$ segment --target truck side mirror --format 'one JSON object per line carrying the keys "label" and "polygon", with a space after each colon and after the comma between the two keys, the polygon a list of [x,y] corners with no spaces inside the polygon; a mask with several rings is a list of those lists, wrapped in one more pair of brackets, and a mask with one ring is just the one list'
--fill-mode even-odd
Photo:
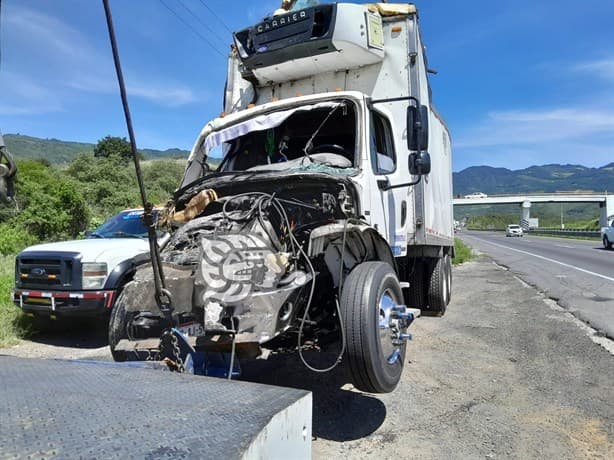
{"label": "truck side mirror", "polygon": [[407,131],[407,145],[409,150],[416,151],[428,150],[428,135],[429,129],[428,122],[429,118],[428,107],[424,105],[409,105],[407,109],[406,127]]}
{"label": "truck side mirror", "polygon": [[409,170],[411,174],[416,175],[425,175],[430,173],[431,169],[431,163],[430,154],[424,150],[419,152],[411,153],[408,158],[409,166]]}

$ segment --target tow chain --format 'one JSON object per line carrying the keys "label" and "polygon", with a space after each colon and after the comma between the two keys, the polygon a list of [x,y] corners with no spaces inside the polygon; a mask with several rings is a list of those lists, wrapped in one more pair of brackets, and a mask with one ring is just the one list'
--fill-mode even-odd
{"label": "tow chain", "polygon": [[[181,351],[177,337],[172,331],[167,329],[163,333],[160,340],[160,355],[165,356],[163,360],[170,370],[175,372],[182,373],[185,371],[185,367],[184,362],[181,356]],[[167,354],[165,349],[168,345],[169,349]]]}

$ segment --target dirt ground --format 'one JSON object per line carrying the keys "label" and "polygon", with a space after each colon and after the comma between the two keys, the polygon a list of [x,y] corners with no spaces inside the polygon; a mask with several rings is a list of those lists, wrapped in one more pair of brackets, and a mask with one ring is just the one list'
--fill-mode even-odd
{"label": "dirt ground", "polygon": [[[282,355],[244,366],[244,380],[309,389],[313,392],[313,457],[317,459],[340,458],[359,459],[440,458],[603,459],[614,457],[614,356],[591,339],[592,332],[578,323],[571,315],[485,257],[454,268],[454,295],[447,314],[442,318],[420,318],[412,327],[414,339],[409,345],[406,365],[401,383],[393,393],[382,395],[360,393],[347,384],[346,371],[343,366],[326,375],[307,373],[294,355]],[[73,334],[66,338],[66,334],[50,334],[8,349],[0,349],[0,353],[29,357],[110,359],[103,334]],[[317,362],[321,357],[310,355]]]}

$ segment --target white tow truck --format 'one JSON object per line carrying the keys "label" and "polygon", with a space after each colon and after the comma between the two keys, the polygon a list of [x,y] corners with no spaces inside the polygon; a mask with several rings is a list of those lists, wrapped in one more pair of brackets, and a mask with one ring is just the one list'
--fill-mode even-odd
{"label": "white tow truck", "polygon": [[[142,221],[143,209],[129,209],[120,212],[108,219],[94,231],[86,232],[85,239],[40,244],[28,247],[17,255],[15,263],[15,286],[12,294],[13,302],[27,314],[39,320],[42,326],[49,319],[59,319],[67,317],[93,317],[108,318],[118,294],[126,283],[132,278],[137,266],[149,261],[149,246],[146,238],[147,230]],[[160,242],[169,236],[159,232]]]}
{"label": "white tow truck", "polygon": [[229,60],[223,114],[205,125],[192,148],[183,179],[163,217],[173,234],[161,252],[164,303],[156,295],[156,276],[151,266],[140,268],[123,290],[113,311],[108,335],[115,360],[133,359],[142,351],[152,352],[152,338],[171,326],[185,343],[185,353],[161,339],[156,350],[185,368],[204,375],[237,375],[240,361],[256,357],[265,350],[298,352],[306,367],[314,369],[303,354],[305,349],[329,349],[339,354],[329,369],[342,360],[348,363],[353,384],[366,392],[390,392],[398,385],[404,365],[409,324],[422,312],[443,315],[450,300],[452,283],[451,260],[454,256],[450,135],[445,124],[433,105],[425,53],[414,4],[371,4],[321,3],[301,10],[288,1],[285,8],[252,27],[236,32]]}

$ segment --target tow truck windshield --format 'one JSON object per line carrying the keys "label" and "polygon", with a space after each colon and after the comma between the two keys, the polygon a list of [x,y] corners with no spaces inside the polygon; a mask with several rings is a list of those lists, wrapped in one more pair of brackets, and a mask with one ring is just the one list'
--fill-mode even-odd
{"label": "tow truck windshield", "polygon": [[142,220],[143,210],[132,210],[130,211],[124,211],[117,214],[106,221],[94,231],[87,234],[87,238],[147,238],[147,229]]}

